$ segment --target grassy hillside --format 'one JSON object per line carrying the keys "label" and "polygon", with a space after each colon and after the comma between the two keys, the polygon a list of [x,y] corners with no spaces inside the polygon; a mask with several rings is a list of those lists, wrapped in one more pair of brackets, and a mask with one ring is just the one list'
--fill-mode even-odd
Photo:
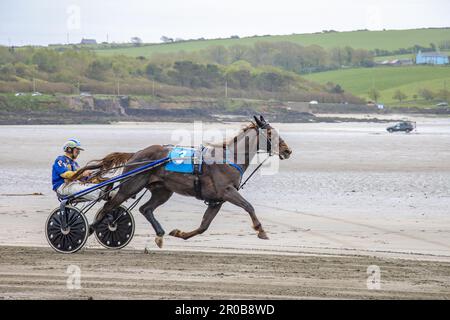
{"label": "grassy hillside", "polygon": [[[322,83],[332,82],[341,85],[343,89],[363,98],[368,98],[367,92],[374,86],[381,94],[380,102],[388,104],[397,103],[393,96],[396,91],[400,90],[408,96],[407,100],[411,100],[418,90],[426,88],[436,92],[443,89],[447,84],[447,89],[450,89],[450,67],[446,66],[409,66],[407,67],[387,67],[367,68],[340,70],[311,74],[305,77],[309,80],[315,81]],[[417,101],[417,104],[424,104],[424,101]]]}
{"label": "grassy hillside", "polygon": [[369,31],[336,32],[328,33],[300,34],[273,36],[250,37],[238,39],[205,40],[181,42],[177,43],[148,45],[140,47],[132,47],[112,49],[102,49],[96,50],[99,54],[108,55],[122,54],[132,56],[143,56],[148,57],[155,53],[165,53],[183,51],[189,52],[204,49],[210,46],[217,45],[229,46],[238,44],[243,45],[252,45],[258,41],[288,41],[303,45],[310,45],[315,44],[325,48],[340,47],[349,45],[354,48],[394,50],[401,48],[407,48],[415,45],[419,45],[428,47],[430,43],[439,44],[441,41],[450,40],[450,28],[443,28],[439,29],[419,29],[403,30]]}

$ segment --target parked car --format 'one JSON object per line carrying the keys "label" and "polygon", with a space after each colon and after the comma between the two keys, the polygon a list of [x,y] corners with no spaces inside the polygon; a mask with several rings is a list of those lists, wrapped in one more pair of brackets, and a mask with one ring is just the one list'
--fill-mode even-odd
{"label": "parked car", "polygon": [[25,93],[19,92],[18,92],[14,95],[17,96],[25,96]]}
{"label": "parked car", "polygon": [[398,132],[404,132],[409,133],[415,129],[416,127],[415,123],[414,123],[410,121],[403,121],[389,127],[386,129],[389,133]]}
{"label": "parked car", "polygon": [[446,102],[442,102],[435,105],[438,107],[447,107],[448,105],[448,103]]}
{"label": "parked car", "polygon": [[39,92],[36,92],[32,93],[32,96],[39,96],[43,95]]}

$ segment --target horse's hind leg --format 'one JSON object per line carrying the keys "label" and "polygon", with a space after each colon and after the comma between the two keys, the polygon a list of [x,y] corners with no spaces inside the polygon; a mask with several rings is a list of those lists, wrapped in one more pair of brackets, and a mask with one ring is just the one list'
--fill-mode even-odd
{"label": "horse's hind leg", "polygon": [[219,204],[210,204],[204,214],[200,227],[190,232],[183,232],[177,229],[171,231],[170,234],[172,236],[181,238],[185,240],[202,233],[206,231],[215,217],[219,211],[222,205],[222,203],[217,203]]}
{"label": "horse's hind leg", "polygon": [[111,200],[107,201],[99,212],[97,216],[97,218],[90,226],[89,231],[89,235],[93,234],[97,226],[103,219],[106,213],[111,211],[119,206],[130,197],[130,195],[125,193],[121,190],[119,190],[119,191]]}
{"label": "horse's hind leg", "polygon": [[256,215],[253,207],[246,199],[242,197],[236,189],[232,187],[228,187],[225,192],[223,198],[224,200],[242,208],[248,212],[252,220],[253,227],[258,233],[258,237],[265,240],[269,239]]}
{"label": "horse's hind leg", "polygon": [[165,188],[159,188],[151,189],[152,196],[149,201],[142,205],[139,210],[146,218],[151,224],[155,231],[157,236],[155,239],[155,241],[159,248],[161,248],[163,244],[163,237],[165,233],[159,222],[158,222],[154,216],[154,210],[161,205],[168,201],[173,194],[173,192]]}
{"label": "horse's hind leg", "polygon": [[90,236],[94,231],[97,226],[103,219],[106,213],[111,211],[115,209],[132,196],[135,195],[143,189],[146,185],[148,180],[144,174],[140,176],[134,177],[124,182],[118,188],[118,192],[113,196],[111,200],[107,201],[97,215],[97,220],[92,223],[90,227]]}

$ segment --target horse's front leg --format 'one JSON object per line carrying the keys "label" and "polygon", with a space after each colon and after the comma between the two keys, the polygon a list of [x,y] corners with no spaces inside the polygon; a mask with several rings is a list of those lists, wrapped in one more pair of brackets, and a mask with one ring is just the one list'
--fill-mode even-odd
{"label": "horse's front leg", "polygon": [[213,204],[209,205],[203,216],[201,224],[199,228],[190,232],[183,232],[177,229],[172,230],[170,233],[171,236],[178,237],[183,239],[186,240],[190,238],[199,234],[201,234],[207,230],[213,220],[216,216],[220,209],[222,205],[222,203],[216,203],[218,204]]}
{"label": "horse's front leg", "polygon": [[140,207],[139,210],[146,218],[151,224],[156,233],[155,242],[160,249],[163,245],[163,237],[165,233],[162,227],[155,217],[154,214],[154,210],[161,205],[168,201],[173,194],[173,192],[167,189],[162,188],[151,189],[152,196],[149,201]]}
{"label": "horse's front leg", "polygon": [[258,237],[265,240],[269,239],[255,213],[253,206],[244,198],[240,194],[235,188],[231,187],[227,187],[223,198],[224,200],[242,208],[248,212],[252,220],[253,228],[258,232]]}

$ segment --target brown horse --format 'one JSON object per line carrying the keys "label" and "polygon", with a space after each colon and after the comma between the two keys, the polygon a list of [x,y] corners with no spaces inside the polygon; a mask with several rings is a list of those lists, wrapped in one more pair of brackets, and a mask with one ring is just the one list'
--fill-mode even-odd
{"label": "brown horse", "polygon": [[[208,205],[199,227],[191,232],[184,232],[177,229],[171,231],[169,235],[187,240],[194,236],[205,232],[221,208],[224,202],[229,202],[244,209],[250,216],[258,237],[262,239],[269,239],[256,215],[253,206],[237,192],[241,181],[241,175],[249,166],[252,160],[263,144],[266,144],[263,151],[277,154],[281,160],[290,158],[292,151],[271,125],[261,116],[240,131],[237,136],[219,145],[209,145],[205,151],[201,175],[197,175],[166,171],[163,165],[151,171],[142,173],[134,176],[120,185],[118,192],[110,200],[106,202],[90,228],[90,234],[94,232],[96,227],[102,220],[106,213],[114,209],[145,188],[151,190],[151,198],[138,209],[152,225],[157,235],[155,241],[158,246],[162,247],[164,231],[154,215],[155,209],[168,201],[174,192],[182,195],[196,197],[206,201]],[[133,165],[145,161],[161,159],[167,157],[172,146],[153,145],[135,153],[113,153],[100,160],[91,162],[79,171],[77,177],[85,170],[99,169],[103,171],[125,163],[124,173],[139,167],[139,164]],[[234,162],[238,167],[231,165],[225,161],[217,161],[219,155],[231,154],[233,155]],[[199,198],[199,190],[194,187],[196,177],[200,180],[201,193]]]}

